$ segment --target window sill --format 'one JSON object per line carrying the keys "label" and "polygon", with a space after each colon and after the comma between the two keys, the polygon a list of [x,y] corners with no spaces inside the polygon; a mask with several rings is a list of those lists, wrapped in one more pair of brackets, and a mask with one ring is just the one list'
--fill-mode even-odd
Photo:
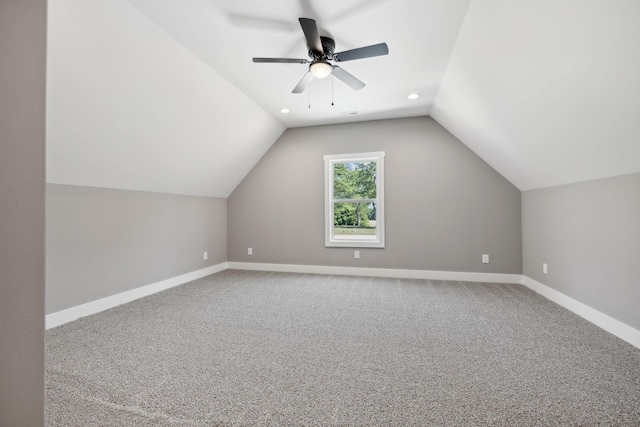
{"label": "window sill", "polygon": [[360,248],[380,248],[384,249],[385,245],[384,242],[376,241],[342,240],[333,240],[325,242],[325,247],[337,247]]}

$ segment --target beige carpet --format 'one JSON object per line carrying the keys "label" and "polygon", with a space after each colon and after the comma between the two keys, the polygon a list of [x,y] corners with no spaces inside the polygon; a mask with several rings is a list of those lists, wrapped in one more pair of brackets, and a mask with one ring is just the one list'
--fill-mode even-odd
{"label": "beige carpet", "polygon": [[520,285],[491,284],[254,272],[226,271],[51,330],[47,332],[47,426],[115,426],[380,425],[499,426],[640,426],[640,351]]}

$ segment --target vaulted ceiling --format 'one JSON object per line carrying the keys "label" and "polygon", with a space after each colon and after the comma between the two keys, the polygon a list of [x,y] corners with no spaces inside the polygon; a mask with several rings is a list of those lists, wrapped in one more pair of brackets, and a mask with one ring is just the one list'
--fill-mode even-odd
{"label": "vaulted ceiling", "polygon": [[[477,0],[206,0],[49,0],[47,108],[47,181],[55,183],[223,197],[229,194],[287,127],[430,115],[521,190],[526,190],[636,172],[640,172],[640,5],[637,0],[545,0],[541,1]],[[343,68],[367,84],[356,92],[336,79],[313,80],[304,94],[290,93],[307,70],[304,64],[254,64],[251,57],[307,58],[304,36],[298,23],[299,16],[316,19],[321,32],[333,36],[338,51],[384,42],[389,45],[389,55],[340,63]],[[419,99],[407,100],[408,93],[419,93]]]}

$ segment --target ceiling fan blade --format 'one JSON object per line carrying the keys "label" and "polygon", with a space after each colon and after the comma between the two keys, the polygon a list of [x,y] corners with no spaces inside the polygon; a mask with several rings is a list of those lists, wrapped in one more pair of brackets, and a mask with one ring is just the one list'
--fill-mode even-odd
{"label": "ceiling fan blade", "polygon": [[386,43],[381,43],[374,45],[368,46],[345,51],[335,54],[335,60],[339,62],[372,57],[386,55],[389,53],[388,47]]}
{"label": "ceiling fan blade", "polygon": [[365,87],[365,83],[364,83],[343,69],[337,66],[333,66],[333,75],[339,79],[353,89],[357,91]]}
{"label": "ceiling fan blade", "polygon": [[254,57],[253,60],[254,63],[294,63],[305,64],[309,62],[308,60],[304,59],[281,58],[258,58]]}
{"label": "ceiling fan blade", "polygon": [[318,30],[315,20],[307,18],[299,18],[299,21],[305,36],[309,50],[318,53],[322,53],[324,52]]}
{"label": "ceiling fan blade", "polygon": [[313,78],[309,71],[308,73],[307,71],[300,81],[293,90],[292,93],[296,94],[304,92],[309,85],[311,79]]}

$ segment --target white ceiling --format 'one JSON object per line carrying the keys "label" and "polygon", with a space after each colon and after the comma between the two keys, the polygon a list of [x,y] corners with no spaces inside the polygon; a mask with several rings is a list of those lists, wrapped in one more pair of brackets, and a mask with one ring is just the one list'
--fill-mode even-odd
{"label": "white ceiling", "polygon": [[[640,1],[634,0],[428,0],[145,0],[49,0],[48,117],[48,182],[226,197],[286,128],[429,114],[521,190],[551,186],[640,171]],[[390,55],[339,64],[368,85],[357,93],[336,79],[333,89],[335,106],[331,107],[331,79],[312,81],[310,94],[295,95],[290,92],[307,70],[304,64],[254,64],[253,56],[307,58],[304,37],[297,20],[300,16],[312,18],[336,39],[336,52],[386,41]],[[413,91],[422,96],[411,102],[406,96]],[[285,107],[292,111],[285,116],[278,111]],[[356,110],[358,115],[341,115]]]}
{"label": "white ceiling", "polygon": [[[470,0],[425,1],[425,0],[273,0],[268,2],[227,0],[128,0],[238,88],[288,127],[296,127],[340,122],[427,115],[432,104]],[[368,85],[357,93],[336,78],[333,84],[335,105],[331,106],[332,78],[311,81],[311,91],[292,95],[292,90],[307,71],[308,64],[257,64],[252,62],[253,57],[308,58],[305,39],[298,20],[299,16],[315,19],[320,29],[329,33],[336,42],[336,52],[386,42],[389,48],[389,55],[340,63],[340,66]],[[406,98],[413,91],[422,97],[412,102]],[[343,116],[344,112],[358,112],[357,116]],[[279,111],[286,107],[291,111],[284,116]]]}

